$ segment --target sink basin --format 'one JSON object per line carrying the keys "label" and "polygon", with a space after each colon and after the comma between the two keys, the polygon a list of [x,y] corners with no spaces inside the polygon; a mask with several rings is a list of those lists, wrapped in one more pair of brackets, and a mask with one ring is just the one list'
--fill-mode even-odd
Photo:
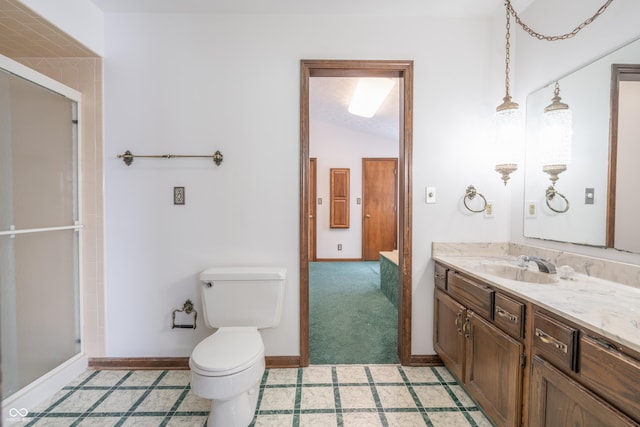
{"label": "sink basin", "polygon": [[476,271],[503,278],[522,282],[542,284],[549,284],[557,282],[555,275],[533,271],[512,265],[500,264],[483,264],[474,268]]}

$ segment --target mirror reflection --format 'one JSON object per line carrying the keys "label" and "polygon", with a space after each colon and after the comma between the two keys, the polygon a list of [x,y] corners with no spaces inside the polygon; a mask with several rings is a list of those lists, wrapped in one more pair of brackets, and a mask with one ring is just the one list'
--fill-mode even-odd
{"label": "mirror reflection", "polygon": [[[558,80],[562,102],[569,104],[573,116],[571,153],[570,160],[554,185],[555,190],[564,196],[571,207],[564,212],[564,199],[547,200],[547,189],[552,185],[551,176],[543,171],[549,154],[542,137],[542,125],[544,110],[550,103],[556,88],[556,80],[527,96],[527,132],[525,180],[524,236],[528,237],[597,246],[607,246],[640,253],[640,229],[630,218],[637,218],[640,206],[628,189],[640,180],[637,163],[640,156],[640,130],[638,92],[630,92],[640,86],[640,69],[632,65],[640,63],[640,40],[637,40]],[[634,72],[617,73],[614,66],[625,65],[624,70],[633,69]],[[625,130],[618,131],[621,124]],[[617,74],[621,84],[615,79]],[[618,97],[618,87],[622,88]]]}

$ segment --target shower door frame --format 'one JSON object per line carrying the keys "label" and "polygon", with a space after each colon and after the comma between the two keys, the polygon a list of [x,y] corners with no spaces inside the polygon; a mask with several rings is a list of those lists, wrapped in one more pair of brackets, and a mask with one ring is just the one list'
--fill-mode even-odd
{"label": "shower door frame", "polygon": [[[77,122],[75,130],[75,153],[76,161],[74,173],[76,177],[76,206],[77,218],[72,225],[68,225],[18,230],[0,231],[1,235],[11,236],[21,234],[68,230],[72,230],[78,233],[77,242],[77,258],[73,261],[77,266],[77,290],[77,322],[79,329],[80,344],[78,353],[69,358],[53,369],[23,387],[8,397],[2,395],[2,375],[0,371],[0,398],[3,404],[2,418],[6,418],[3,411],[11,405],[24,406],[43,399],[61,388],[71,380],[87,369],[88,361],[85,351],[85,342],[83,322],[83,236],[82,232],[84,220],[82,205],[83,180],[81,163],[82,155],[82,96],[80,92],[3,55],[0,55],[0,69],[66,98],[75,103],[75,118]],[[0,341],[0,349],[3,347]]]}
{"label": "shower door frame", "polygon": [[412,363],[411,351],[412,307],[412,196],[411,180],[412,176],[413,96],[413,60],[301,60],[300,91],[300,351],[299,366],[308,366],[310,358],[309,347],[309,187],[309,78],[314,77],[397,77],[400,82],[400,100],[399,173],[398,247],[399,287],[398,316],[398,355],[401,364],[406,366]]}

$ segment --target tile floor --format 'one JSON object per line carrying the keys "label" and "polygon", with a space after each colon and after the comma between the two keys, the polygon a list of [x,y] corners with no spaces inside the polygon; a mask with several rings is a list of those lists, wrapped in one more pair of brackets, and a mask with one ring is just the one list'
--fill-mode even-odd
{"label": "tile floor", "polygon": [[[263,377],[256,416],[251,426],[403,426],[470,426],[487,427],[492,425],[444,367],[403,367],[396,365],[340,365],[267,370]],[[199,398],[189,391],[189,371],[127,371],[105,370],[86,372],[38,408],[34,408],[25,418],[10,420],[4,425],[11,426],[185,426],[202,426],[206,424],[209,402]]]}

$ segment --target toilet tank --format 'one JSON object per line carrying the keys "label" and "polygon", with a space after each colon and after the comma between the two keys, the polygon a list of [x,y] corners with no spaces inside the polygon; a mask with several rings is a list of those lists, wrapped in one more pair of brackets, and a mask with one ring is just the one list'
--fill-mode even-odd
{"label": "toilet tank", "polygon": [[277,326],[280,321],[282,310],[286,269],[277,267],[213,267],[207,269],[200,274],[203,315],[206,325],[213,328],[237,326],[253,326],[259,329]]}

